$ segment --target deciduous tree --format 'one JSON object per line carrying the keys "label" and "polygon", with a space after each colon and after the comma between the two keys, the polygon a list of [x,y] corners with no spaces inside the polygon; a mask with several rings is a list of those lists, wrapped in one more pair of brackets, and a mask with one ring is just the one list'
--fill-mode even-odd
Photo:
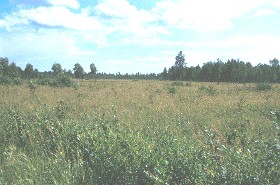
{"label": "deciduous tree", "polygon": [[62,68],[60,64],[58,63],[54,63],[51,69],[52,69],[55,76],[58,75],[62,73]]}
{"label": "deciduous tree", "polygon": [[174,74],[175,80],[182,80],[182,79],[184,75],[183,72],[184,74],[184,69],[186,66],[185,60],[185,56],[182,52],[181,50],[175,58],[174,70],[172,71],[176,74]]}
{"label": "deciduous tree", "polygon": [[31,79],[29,78],[33,78],[33,72],[34,74],[33,65],[29,63],[28,63],[25,68],[24,73],[26,78]]}
{"label": "deciduous tree", "polygon": [[84,70],[82,66],[78,63],[77,62],[74,66],[73,71],[74,69],[74,74],[76,78],[83,79],[84,77]]}
{"label": "deciduous tree", "polygon": [[91,70],[90,74],[95,80],[96,72],[97,74],[97,69],[94,63],[93,63],[91,64],[90,65],[90,72]]}

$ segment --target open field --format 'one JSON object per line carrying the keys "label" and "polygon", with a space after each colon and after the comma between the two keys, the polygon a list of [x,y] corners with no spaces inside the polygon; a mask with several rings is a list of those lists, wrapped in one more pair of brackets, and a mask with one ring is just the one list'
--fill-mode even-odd
{"label": "open field", "polygon": [[0,184],[142,184],[276,184],[280,177],[279,166],[279,120],[275,112],[280,111],[280,84],[273,84],[271,90],[265,91],[257,91],[254,84],[212,83],[157,81],[132,81],[128,80],[120,81],[100,80],[80,82],[79,88],[55,88],[37,85],[35,90],[31,92],[27,84],[16,86],[0,86],[0,144],[1,148],[0,157]]}

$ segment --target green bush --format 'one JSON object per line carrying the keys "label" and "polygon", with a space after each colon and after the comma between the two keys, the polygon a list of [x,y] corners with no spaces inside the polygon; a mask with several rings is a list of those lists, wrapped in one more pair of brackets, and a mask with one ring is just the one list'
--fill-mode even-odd
{"label": "green bush", "polygon": [[176,87],[171,86],[171,87],[168,88],[168,92],[171,94],[175,94],[177,90]]}
{"label": "green bush", "polygon": [[256,90],[259,91],[267,91],[272,89],[272,88],[271,84],[267,83],[259,83],[257,84],[256,85]]}
{"label": "green bush", "polygon": [[52,86],[50,85],[53,84],[53,79],[49,78],[39,78],[41,79],[37,79],[37,84],[40,85],[46,86],[48,85]]}
{"label": "green bush", "polygon": [[2,76],[1,74],[0,79],[0,85],[21,85],[23,82],[24,81],[20,78],[11,78],[6,76]]}
{"label": "green bush", "polygon": [[12,79],[6,76],[0,76],[0,84],[4,85],[11,84],[12,84]]}
{"label": "green bush", "polygon": [[29,80],[28,87],[30,91],[30,92],[33,96],[35,92],[36,91],[37,87],[33,82],[32,80]]}
{"label": "green bush", "polygon": [[[280,176],[279,171],[279,142],[277,135],[269,134],[268,137],[248,136],[247,129],[243,129],[242,122],[236,130],[237,135],[233,142],[229,144],[220,141],[220,135],[216,133],[215,129],[204,128],[200,130],[204,134],[205,141],[198,142],[194,139],[187,140],[182,136],[176,135],[176,131],[165,128],[150,128],[136,132],[121,124],[114,118],[108,118],[85,115],[79,122],[68,119],[67,105],[61,100],[55,107],[51,107],[38,105],[37,109],[31,112],[14,110],[6,110],[0,113],[0,162],[0,184],[278,184]],[[272,112],[275,117],[275,128],[279,129],[279,112]],[[246,140],[246,144],[242,143],[243,136]],[[147,122],[148,126],[154,124]],[[273,123],[269,129],[274,128]]]}
{"label": "green bush", "polygon": [[19,85],[23,84],[23,80],[20,78],[14,78],[13,80],[13,84],[18,85]]}
{"label": "green bush", "polygon": [[56,87],[73,87],[75,86],[75,82],[72,79],[72,78],[66,75],[62,74],[58,75],[54,78],[54,79],[51,85],[51,86]]}
{"label": "green bush", "polygon": [[40,85],[48,85],[52,87],[76,87],[77,85],[72,78],[64,74],[60,74],[56,76],[53,79],[49,78],[42,78],[37,80],[37,84]]}
{"label": "green bush", "polygon": [[171,85],[172,86],[183,86],[185,84],[181,81],[174,81],[176,82],[172,82]]}
{"label": "green bush", "polygon": [[186,82],[186,86],[188,87],[192,86],[192,83],[190,82]]}
{"label": "green bush", "polygon": [[215,88],[211,86],[207,87],[204,86],[200,86],[199,89],[199,91],[208,93],[208,95],[212,96],[216,94],[217,93],[217,89],[215,89]]}

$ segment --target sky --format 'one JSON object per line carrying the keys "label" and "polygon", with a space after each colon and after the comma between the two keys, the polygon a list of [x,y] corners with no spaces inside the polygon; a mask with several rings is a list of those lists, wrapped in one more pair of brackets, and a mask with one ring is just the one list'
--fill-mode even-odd
{"label": "sky", "polygon": [[0,57],[8,57],[10,62],[15,62],[18,66],[25,68],[26,64],[30,63],[40,71],[50,71],[53,63],[60,63],[63,69],[73,69],[75,63],[80,63],[86,72],[90,72],[90,63],[96,64],[98,72],[115,73],[161,73],[165,67],[169,68],[174,64],[176,55],[182,50],[185,55],[187,66],[196,66],[211,61],[216,62],[218,58],[224,62],[233,58],[246,62],[250,62],[254,65],[268,63],[270,59],[276,58],[280,59],[280,0],[181,0],[0,0]]}

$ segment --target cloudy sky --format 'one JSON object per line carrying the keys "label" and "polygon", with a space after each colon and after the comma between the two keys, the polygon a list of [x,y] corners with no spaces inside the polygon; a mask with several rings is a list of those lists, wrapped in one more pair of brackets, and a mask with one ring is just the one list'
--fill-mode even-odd
{"label": "cloudy sky", "polygon": [[90,63],[95,63],[99,72],[114,73],[134,73],[139,72],[143,73],[160,72],[165,68],[174,65],[176,55],[182,50],[185,55],[187,66],[195,66],[210,61],[216,61],[218,57],[224,62],[232,58],[239,59],[256,65],[260,63],[268,63],[269,59],[280,58],[280,0],[157,0],[0,0],[0,57],[7,57],[18,65],[24,68],[28,62],[41,71],[50,70],[53,63],[60,63],[64,69],[73,69],[75,63],[80,63],[88,72]]}

